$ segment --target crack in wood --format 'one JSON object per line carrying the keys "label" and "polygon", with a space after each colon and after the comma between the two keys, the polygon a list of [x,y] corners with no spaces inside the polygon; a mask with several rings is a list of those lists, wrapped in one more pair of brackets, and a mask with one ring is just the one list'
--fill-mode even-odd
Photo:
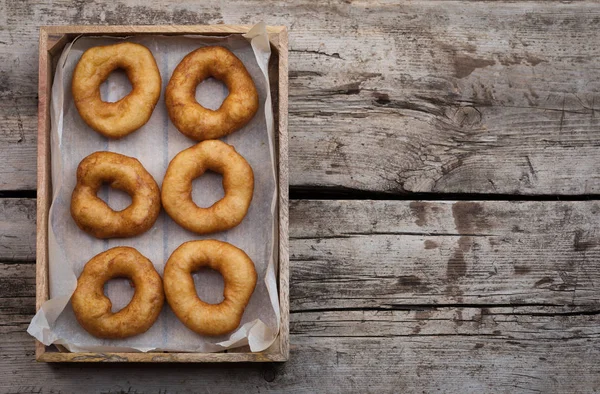
{"label": "crack in wood", "polygon": [[306,53],[329,57],[344,60],[340,55],[339,53],[332,53],[330,54],[322,51],[305,49],[290,49],[289,52],[292,53],[292,52],[299,53]]}
{"label": "crack in wood", "polygon": [[[493,304],[485,303],[480,304],[466,303],[447,303],[443,304],[393,304],[383,305],[376,307],[362,307],[358,308],[354,307],[324,308],[291,309],[290,314],[311,313],[338,312],[357,312],[372,311],[376,312],[403,311],[433,311],[443,309],[471,308],[476,309],[503,308],[538,307],[567,307],[563,304],[543,303],[515,303],[507,304],[497,303]],[[586,313],[572,312],[568,312],[577,315]]]}
{"label": "crack in wood", "polygon": [[307,236],[290,236],[290,239],[324,239],[347,238],[354,236],[374,236],[380,235],[384,236],[389,235],[435,237],[444,237],[448,236],[453,237],[489,237],[498,236],[497,234],[475,233],[447,233],[425,232],[401,232],[397,231],[381,232],[374,231],[372,232],[343,232],[339,234],[331,235]]}
{"label": "crack in wood", "polygon": [[[506,335],[498,334],[488,334],[484,333],[468,334],[469,333],[464,334],[458,333],[452,334],[448,333],[428,334],[417,333],[403,334],[392,334],[370,335],[364,335],[366,334],[358,335],[319,335],[311,332],[309,337],[328,338],[384,338],[407,337],[471,337],[486,337],[497,338],[499,337],[504,338],[508,337]],[[293,332],[294,335],[302,335],[302,332]]]}

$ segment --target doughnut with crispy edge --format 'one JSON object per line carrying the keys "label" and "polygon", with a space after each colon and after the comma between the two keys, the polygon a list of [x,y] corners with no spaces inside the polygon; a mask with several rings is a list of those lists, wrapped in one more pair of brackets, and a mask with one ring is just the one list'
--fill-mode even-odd
{"label": "doughnut with crispy edge", "polygon": [[[78,279],[77,287],[71,298],[72,306],[76,317],[81,326],[92,335],[99,338],[125,338],[140,334],[148,330],[159,316],[164,302],[164,293],[161,278],[150,261],[133,248],[127,247],[116,247],[95,256],[87,263]],[[135,294],[128,305],[116,313],[111,312],[112,303],[109,298],[104,295],[104,285],[108,280],[118,277],[130,278],[135,288]]]}
{"label": "doughnut with crispy edge", "polygon": [[[244,251],[228,243],[215,240],[198,240],[184,243],[172,253],[166,264],[163,277],[164,288],[167,301],[173,311],[186,327],[201,335],[215,336],[226,334],[236,329],[240,323],[245,309],[256,286],[257,276],[253,262]],[[191,273],[202,267],[208,267],[219,272],[224,278],[223,302],[217,304],[209,304],[201,300],[197,294]]]}
{"label": "doughnut with crispy edge", "polygon": [[[160,192],[158,186],[153,178],[137,159],[111,152],[95,152],[85,158],[79,165],[77,171],[77,183],[72,194],[71,203],[71,215],[78,226],[84,231],[98,238],[130,237],[141,234],[151,228],[159,214],[161,205],[160,200]],[[103,182],[112,187],[126,192],[132,197],[132,203],[122,211],[115,211],[96,195]]]}
{"label": "doughnut with crispy edge", "polygon": [[[252,199],[254,187],[254,178],[252,169],[245,159],[235,151],[234,147],[218,140],[208,140],[199,143],[177,154],[169,164],[162,184],[161,197],[163,206],[171,218],[181,226],[199,234],[204,234],[226,230],[236,226],[242,221],[246,214]],[[225,194],[223,198],[207,208],[198,207],[192,199],[192,180],[202,175],[207,170],[212,170],[223,175],[222,182]]]}
{"label": "doughnut with crispy edge", "polygon": [[[197,49],[186,56],[175,69],[167,86],[165,94],[165,99],[169,117],[178,130],[185,135],[198,141],[219,138],[240,129],[252,119],[259,107],[258,94],[252,78],[241,61],[231,51],[219,46],[211,46]],[[210,110],[200,105],[195,98],[196,86],[210,76],[221,81],[228,87],[229,93],[218,110]]]}
{"label": "doughnut with crispy edge", "polygon": [[[150,50],[144,46],[129,42],[124,42],[118,44],[92,47],[84,52],[75,69],[72,78],[72,93],[76,108],[84,121],[93,129],[104,136],[112,138],[121,138],[140,128],[148,121],[160,96],[161,88],[161,77],[155,60]],[[111,72],[117,69],[124,69],[132,85],[132,89],[130,93],[116,102],[106,102],[101,100],[100,86],[107,78]]]}

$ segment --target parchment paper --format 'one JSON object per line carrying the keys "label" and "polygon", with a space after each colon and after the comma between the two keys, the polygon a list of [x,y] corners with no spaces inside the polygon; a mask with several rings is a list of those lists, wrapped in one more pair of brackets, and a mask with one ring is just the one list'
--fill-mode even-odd
{"label": "parchment paper", "polygon": [[[52,92],[52,115],[51,142],[53,197],[49,220],[49,270],[50,300],[45,303],[32,320],[28,332],[46,345],[54,343],[63,345],[71,351],[152,351],[213,352],[246,345],[253,351],[263,351],[273,342],[279,329],[279,309],[275,271],[276,263],[276,188],[272,108],[267,74],[270,49],[264,23],[260,23],[244,36],[212,37],[184,36],[137,36],[124,39],[141,44],[152,50],[162,77],[161,97],[148,123],[132,134],[120,140],[110,140],[95,132],[84,123],[76,110],[71,93],[71,79],[74,68],[83,52],[90,47],[115,43],[124,40],[112,37],[86,37],[77,39],[65,48],[57,66]],[[259,94],[260,108],[251,122],[242,129],[222,139],[235,147],[254,169],[255,183],[253,199],[245,220],[234,229],[203,237],[180,228],[163,210],[152,229],[137,237],[121,239],[99,240],[80,230],[70,216],[70,197],[76,182],[76,168],[83,158],[96,151],[111,151],[138,158],[160,186],[169,162],[176,154],[197,143],[177,131],[168,117],[164,101],[165,87],[174,69],[185,55],[198,48],[210,45],[221,45],[232,51],[245,65],[254,80]],[[131,246],[150,259],[161,276],[167,259],[176,248],[186,241],[211,238],[226,241],[244,250],[255,263],[259,281],[244,314],[240,327],[232,334],[219,337],[203,337],[189,330],[178,320],[166,302],[159,318],[146,333],[122,340],[102,340],[91,336],[77,323],[69,300],[76,287],[76,280],[86,263],[97,254],[115,246]],[[209,206],[223,196],[221,176],[208,172],[193,182],[193,199],[200,206]],[[206,302],[217,303],[223,300],[223,279],[217,272],[206,270],[194,274],[198,295]],[[210,78],[199,85],[196,96],[198,103],[215,110],[228,94],[227,87]],[[126,279],[114,279],[105,284],[105,293],[113,302],[113,313],[126,306],[135,291]],[[116,101],[128,93],[131,86],[124,72],[113,72],[101,87],[103,101]],[[125,193],[105,187],[98,194],[115,210],[123,209],[132,201]]]}

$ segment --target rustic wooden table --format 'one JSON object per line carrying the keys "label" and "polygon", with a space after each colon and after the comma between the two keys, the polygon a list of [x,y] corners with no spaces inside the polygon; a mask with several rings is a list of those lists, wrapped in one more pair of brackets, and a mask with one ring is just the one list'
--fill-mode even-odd
{"label": "rustic wooden table", "polygon": [[[600,70],[600,5],[589,2],[401,2],[332,1],[319,5],[313,1],[271,2],[252,0],[183,4],[177,0],[67,1],[0,0],[0,367],[0,391],[5,392],[337,392],[600,392]],[[25,330],[34,312],[35,196],[38,26],[49,24],[248,24],[260,20],[290,28],[290,158],[291,356],[286,364],[202,365],[50,365],[34,362],[34,343]]]}

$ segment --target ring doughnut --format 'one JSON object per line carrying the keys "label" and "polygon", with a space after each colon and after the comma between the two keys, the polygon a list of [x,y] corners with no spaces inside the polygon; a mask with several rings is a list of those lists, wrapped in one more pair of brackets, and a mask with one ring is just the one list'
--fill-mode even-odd
{"label": "ring doughnut", "polygon": [[[84,231],[98,238],[130,237],[143,233],[153,225],[157,218],[160,211],[160,193],[156,182],[137,159],[111,152],[95,152],[83,159],[77,168],[77,183],[72,194],[71,203],[71,215],[78,226]],[[96,195],[103,182],[111,187],[127,192],[132,198],[132,204],[120,212],[115,211]]]}
{"label": "ring doughnut", "polygon": [[[160,96],[161,88],[161,77],[155,60],[150,50],[141,45],[128,42],[118,44],[94,47],[86,50],[80,59],[73,74],[72,83],[72,92],[76,108],[84,121],[93,129],[106,137],[119,138],[126,136],[144,125],[149,119]],[[111,72],[119,68],[124,70],[132,85],[132,91],[127,95],[115,103],[101,101],[100,86],[107,78]]]}
{"label": "ring doughnut", "polygon": [[[215,240],[188,241],[175,250],[167,261],[164,272],[164,288],[167,301],[173,311],[186,327],[201,335],[217,336],[231,332],[238,327],[245,309],[255,288],[257,276],[252,260],[240,249],[228,243]],[[200,300],[197,294],[191,273],[202,267],[208,267],[220,272],[224,280],[223,302],[217,304],[209,304]]]}
{"label": "ring doughnut", "polygon": [[[162,185],[161,197],[163,206],[171,218],[178,224],[186,229],[200,234],[204,234],[226,230],[236,226],[242,221],[246,214],[252,199],[254,186],[254,178],[252,169],[245,159],[231,146],[219,140],[205,140],[177,154],[169,164]],[[207,208],[198,207],[192,200],[192,180],[202,175],[208,169],[223,175],[222,183],[225,194],[223,198]]]}
{"label": "ring doughnut", "polygon": [[[115,247],[95,256],[87,263],[78,279],[77,287],[71,298],[72,306],[76,317],[81,326],[92,335],[99,338],[124,338],[140,334],[148,330],[157,319],[164,303],[164,293],[161,279],[151,262],[134,248],[126,247]],[[111,312],[112,303],[109,298],[104,295],[104,285],[110,278],[125,277],[131,279],[135,288],[135,293],[131,301],[126,307],[115,313]]]}
{"label": "ring doughnut", "polygon": [[[185,56],[175,69],[166,88],[165,97],[166,104],[170,119],[179,131],[189,137],[198,141],[210,139],[216,139],[229,134],[243,127],[253,118],[259,107],[258,94],[252,78],[241,61],[231,51],[219,46],[211,46],[197,49]],[[221,80],[228,88],[229,94],[223,102],[218,110],[214,111],[203,107],[196,101],[195,96],[197,84],[210,77]]]}

